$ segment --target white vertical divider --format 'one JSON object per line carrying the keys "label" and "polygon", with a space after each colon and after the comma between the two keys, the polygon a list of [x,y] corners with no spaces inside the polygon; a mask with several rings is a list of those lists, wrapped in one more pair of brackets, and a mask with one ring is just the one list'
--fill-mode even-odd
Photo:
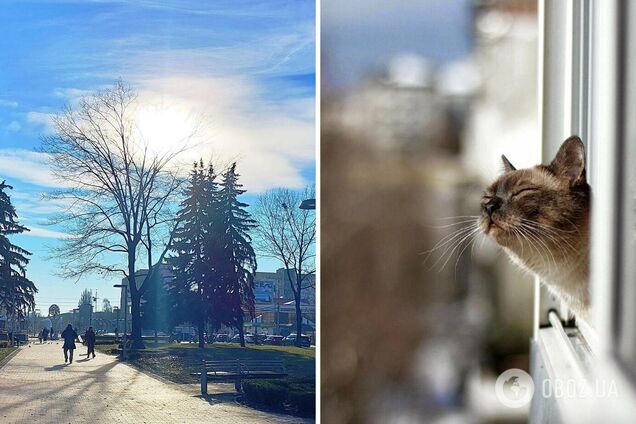
{"label": "white vertical divider", "polygon": [[[572,118],[572,62],[573,58],[572,35],[574,0],[556,1],[540,0],[538,6],[539,31],[538,46],[538,95],[539,139],[537,143],[537,163],[548,163],[556,152],[561,142],[571,134]],[[567,308],[541,284],[537,278],[535,282],[535,333],[535,337],[540,326],[548,325],[548,311],[552,309],[558,311],[561,317],[567,318]]]}
{"label": "white vertical divider", "polygon": [[[542,155],[543,123],[543,90],[544,68],[544,54],[545,32],[545,0],[538,0],[537,27],[538,25],[537,38],[537,103],[538,111],[537,115],[538,119],[538,134],[536,159],[540,160]],[[539,277],[535,277],[534,281],[533,312],[533,339],[537,341],[540,323],[541,295],[541,285]]]}
{"label": "white vertical divider", "polygon": [[613,317],[614,293],[616,270],[616,242],[617,216],[616,205],[617,195],[616,184],[618,175],[616,169],[618,137],[617,127],[618,99],[618,45],[619,11],[618,0],[595,0],[592,5],[593,27],[591,59],[592,65],[591,115],[593,118],[591,128],[591,140],[595,148],[594,157],[593,204],[598,206],[593,209],[591,224],[591,276],[592,322],[598,333],[600,353],[608,353],[613,343]]}

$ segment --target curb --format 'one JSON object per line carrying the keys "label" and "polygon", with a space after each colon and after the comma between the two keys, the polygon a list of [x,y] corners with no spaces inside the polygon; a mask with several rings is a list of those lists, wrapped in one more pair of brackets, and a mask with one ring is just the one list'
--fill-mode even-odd
{"label": "curb", "polygon": [[16,349],[0,361],[0,370],[21,350],[20,346],[16,348]]}

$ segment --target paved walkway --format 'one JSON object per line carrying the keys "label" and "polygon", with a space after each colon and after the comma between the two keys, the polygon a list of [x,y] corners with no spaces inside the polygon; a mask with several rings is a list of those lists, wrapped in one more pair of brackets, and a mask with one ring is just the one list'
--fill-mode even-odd
{"label": "paved walkway", "polygon": [[[0,423],[7,423],[178,423],[296,423],[303,422],[300,418],[270,414],[244,407],[233,402],[233,397],[229,392],[232,385],[220,385],[209,388],[225,391],[205,399],[198,394],[196,385],[177,385],[157,380],[127,365],[117,362],[113,356],[98,354],[94,360],[77,354],[72,365],[64,365],[61,344],[53,342],[48,344],[33,344],[23,347],[0,371]],[[75,353],[85,353],[85,347],[81,346]]]}

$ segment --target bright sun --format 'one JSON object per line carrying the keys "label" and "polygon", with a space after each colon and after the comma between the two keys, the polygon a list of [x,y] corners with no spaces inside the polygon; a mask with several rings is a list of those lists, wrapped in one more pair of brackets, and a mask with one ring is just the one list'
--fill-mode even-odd
{"label": "bright sun", "polygon": [[135,124],[140,137],[148,144],[150,148],[156,152],[165,152],[174,148],[184,141],[194,137],[197,127],[194,117],[186,109],[175,106],[158,106],[144,105],[139,108],[136,114]]}

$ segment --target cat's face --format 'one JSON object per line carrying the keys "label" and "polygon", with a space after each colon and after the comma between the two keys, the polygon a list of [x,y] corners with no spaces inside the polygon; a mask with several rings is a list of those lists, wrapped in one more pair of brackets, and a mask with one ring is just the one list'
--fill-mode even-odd
{"label": "cat's face", "polygon": [[548,247],[574,236],[581,219],[586,219],[589,209],[589,189],[585,177],[585,166],[584,145],[578,137],[571,137],[563,143],[557,155],[549,166],[539,165],[532,168],[518,170],[503,156],[505,172],[486,189],[481,200],[481,215],[479,224],[482,231],[496,241],[499,245],[516,250]]}

